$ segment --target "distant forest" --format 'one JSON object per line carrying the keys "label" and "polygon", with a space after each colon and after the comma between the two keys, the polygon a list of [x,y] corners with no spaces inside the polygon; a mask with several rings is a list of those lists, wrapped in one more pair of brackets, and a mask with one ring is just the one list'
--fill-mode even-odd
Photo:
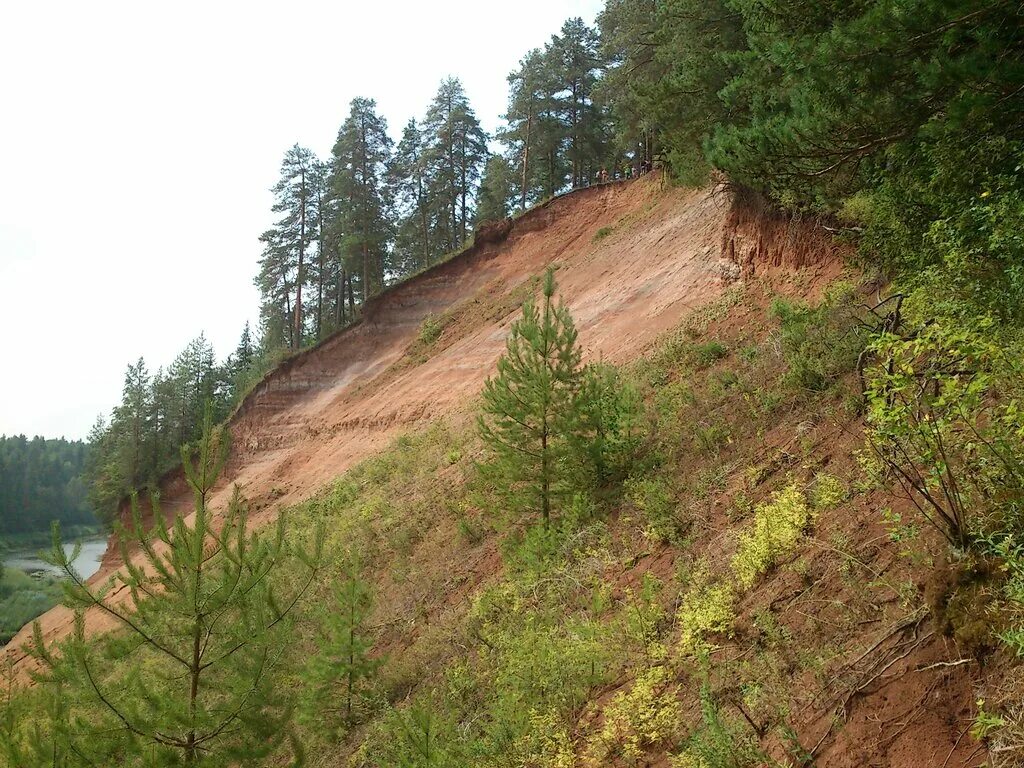
{"label": "distant forest", "polygon": [[52,520],[59,520],[64,527],[81,526],[95,526],[97,522],[87,498],[87,489],[83,478],[88,452],[88,446],[81,441],[69,441],[62,439],[29,438],[21,435],[9,437],[0,436],[0,539],[48,531]]}

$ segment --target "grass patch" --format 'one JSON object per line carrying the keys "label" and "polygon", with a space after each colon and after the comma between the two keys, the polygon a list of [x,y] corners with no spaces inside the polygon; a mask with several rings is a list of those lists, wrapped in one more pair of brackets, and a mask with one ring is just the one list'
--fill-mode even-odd
{"label": "grass patch", "polygon": [[21,628],[62,601],[63,590],[59,579],[47,575],[31,576],[20,570],[12,568],[5,568],[0,583],[0,644],[7,644]]}

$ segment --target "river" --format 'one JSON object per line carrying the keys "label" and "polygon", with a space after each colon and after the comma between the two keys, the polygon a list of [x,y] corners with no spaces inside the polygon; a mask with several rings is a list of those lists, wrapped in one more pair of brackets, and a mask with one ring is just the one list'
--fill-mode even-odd
{"label": "river", "polygon": [[[98,571],[107,546],[107,538],[99,536],[81,538],[81,549],[78,556],[72,564],[82,577],[87,579]],[[59,575],[63,572],[39,558],[40,548],[10,550],[0,554],[4,566],[23,570],[29,572],[42,571]],[[65,551],[69,556],[74,548],[74,542],[66,542],[64,546]]]}

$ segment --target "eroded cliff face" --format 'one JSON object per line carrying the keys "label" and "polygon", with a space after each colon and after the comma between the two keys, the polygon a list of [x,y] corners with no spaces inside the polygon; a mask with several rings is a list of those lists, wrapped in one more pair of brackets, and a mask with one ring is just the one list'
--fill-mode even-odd
{"label": "eroded cliff face", "polygon": [[[256,525],[274,518],[280,506],[301,501],[405,430],[440,416],[458,417],[468,411],[504,348],[505,337],[524,297],[535,288],[534,280],[549,265],[556,266],[559,291],[574,315],[586,355],[617,363],[634,359],[663,332],[676,326],[685,315],[720,296],[730,283],[753,275],[778,282],[781,291],[811,296],[840,271],[844,252],[820,226],[779,215],[753,195],[737,195],[722,186],[698,190],[669,189],[653,174],[638,180],[578,190],[519,216],[499,237],[483,237],[480,244],[382,294],[368,304],[359,323],[283,363],[255,387],[228,422],[232,440],[230,460],[211,506],[225,505],[234,485],[239,485],[251,506]],[[162,508],[167,515],[190,509],[191,496],[180,471],[170,473],[161,481]],[[72,615],[58,606],[40,618],[45,638],[53,642],[72,630]],[[118,548],[111,546],[93,583],[106,580],[121,563]],[[7,646],[23,672],[30,660],[19,649],[29,638],[28,627]],[[86,615],[87,631],[104,631],[110,620],[96,611]],[[424,344],[420,332],[427,317],[440,327],[436,340]]]}
{"label": "eroded cliff face", "polygon": [[796,270],[817,269],[843,259],[850,251],[850,247],[841,243],[817,220],[801,218],[773,207],[763,196],[750,190],[738,189],[729,192],[731,203],[723,225],[721,247],[723,262],[732,266],[727,270],[732,278],[748,277],[776,270]]}

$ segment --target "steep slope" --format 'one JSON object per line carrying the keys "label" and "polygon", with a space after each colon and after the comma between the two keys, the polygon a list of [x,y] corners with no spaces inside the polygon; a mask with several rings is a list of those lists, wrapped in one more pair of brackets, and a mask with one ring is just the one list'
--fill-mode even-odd
{"label": "steep slope", "polygon": [[[325,483],[386,444],[401,431],[459,409],[474,398],[502,350],[508,327],[533,279],[549,264],[557,265],[560,291],[576,318],[587,354],[614,362],[628,361],[692,310],[710,302],[741,274],[801,267],[800,280],[809,286],[839,272],[840,251],[823,232],[787,223],[750,200],[738,200],[724,187],[694,191],[666,190],[653,175],[641,180],[586,189],[557,198],[517,219],[504,241],[482,244],[390,290],[369,304],[360,324],[285,362],[254,389],[231,419],[232,449],[227,472],[212,506],[225,505],[232,486],[238,484],[252,504],[257,522],[271,518],[279,506],[304,500]],[[188,508],[192,500],[179,474],[170,474],[160,487],[165,512]],[[40,618],[45,638],[53,641],[71,630],[72,616],[59,606]],[[117,550],[111,546],[94,583],[103,582],[120,565]],[[30,662],[19,649],[30,637],[27,627],[8,646],[19,666]],[[439,337],[428,345],[419,337],[428,317],[440,328]],[[95,610],[85,617],[89,632],[106,628],[107,618]]]}

